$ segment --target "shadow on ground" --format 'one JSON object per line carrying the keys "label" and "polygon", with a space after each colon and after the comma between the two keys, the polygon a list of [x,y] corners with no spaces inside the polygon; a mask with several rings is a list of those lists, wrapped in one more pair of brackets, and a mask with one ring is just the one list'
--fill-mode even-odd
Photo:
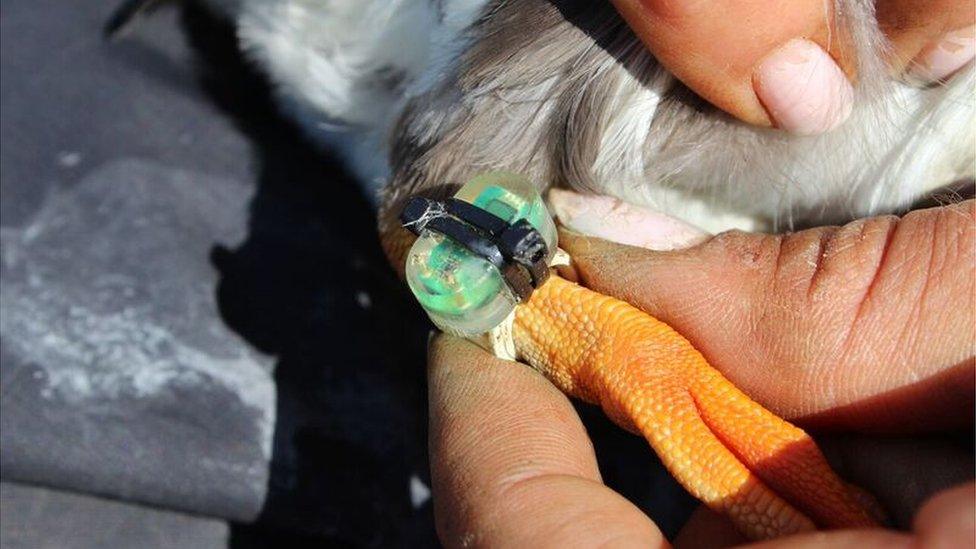
{"label": "shadow on ground", "polygon": [[224,321],[253,345],[276,358],[277,414],[268,494],[262,514],[253,525],[236,525],[232,531],[233,546],[264,546],[266,541],[329,541],[370,546],[396,544],[424,545],[433,543],[429,504],[414,508],[410,498],[410,477],[415,476],[426,484],[424,372],[422,368],[428,326],[387,265],[378,245],[371,206],[335,161],[314,148],[276,112],[266,83],[240,61],[230,29],[190,6],[183,17],[188,36],[201,57],[201,81],[212,98],[252,141],[254,167],[260,181],[250,208],[248,239],[235,250],[215,248],[211,258],[221,274],[217,297]]}

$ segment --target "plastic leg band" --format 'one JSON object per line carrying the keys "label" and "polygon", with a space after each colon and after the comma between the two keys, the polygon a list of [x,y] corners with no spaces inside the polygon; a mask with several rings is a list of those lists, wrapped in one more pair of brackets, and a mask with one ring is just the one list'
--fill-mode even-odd
{"label": "plastic leg band", "polygon": [[568,255],[557,247],[557,231],[540,195],[526,179],[512,173],[489,173],[475,178],[460,189],[453,198],[440,202],[417,197],[410,200],[401,214],[402,224],[419,236],[408,254],[406,266],[406,278],[409,286],[433,322],[443,331],[469,338],[501,358],[517,360],[512,332],[515,307],[546,281],[550,267],[568,263]]}

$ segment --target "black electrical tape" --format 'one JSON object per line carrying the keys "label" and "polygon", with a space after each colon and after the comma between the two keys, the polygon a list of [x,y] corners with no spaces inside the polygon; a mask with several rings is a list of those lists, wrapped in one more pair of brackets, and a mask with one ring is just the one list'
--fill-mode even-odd
{"label": "black electrical tape", "polygon": [[471,226],[453,217],[446,216],[433,219],[427,223],[426,229],[440,233],[471,251],[477,255],[487,260],[500,270],[504,268],[506,261],[497,244],[488,237]]}
{"label": "black electrical tape", "polygon": [[443,203],[420,197],[413,197],[408,201],[400,215],[401,225],[418,235],[426,229],[440,233],[493,264],[499,271],[520,302],[528,299],[534,289],[540,286],[547,279],[549,272],[546,262],[548,248],[540,233],[527,221],[522,219],[510,224],[492,213],[463,201],[452,198]]}
{"label": "black electrical tape", "polygon": [[449,198],[445,203],[445,208],[448,213],[488,233],[498,241],[499,247],[506,259],[514,261],[527,269],[531,275],[533,287],[538,288],[548,278],[549,268],[545,261],[548,254],[548,248],[540,233],[525,219],[521,219],[511,224],[499,217],[483,209],[456,198]]}
{"label": "black electrical tape", "polygon": [[454,198],[450,198],[444,202],[447,212],[464,221],[489,234],[495,238],[499,237],[505,230],[509,228],[509,224],[501,218],[481,208],[467,202]]}
{"label": "black electrical tape", "polygon": [[399,217],[402,226],[419,236],[429,219],[428,215],[432,209],[436,209],[437,203],[431,200],[421,197],[412,197],[408,201],[401,213]]}
{"label": "black electrical tape", "polygon": [[521,265],[528,270],[531,276],[533,286],[537,288],[543,284],[549,276],[549,267],[546,261],[548,254],[548,247],[542,235],[526,219],[521,219],[509,226],[499,237],[499,248],[505,257]]}

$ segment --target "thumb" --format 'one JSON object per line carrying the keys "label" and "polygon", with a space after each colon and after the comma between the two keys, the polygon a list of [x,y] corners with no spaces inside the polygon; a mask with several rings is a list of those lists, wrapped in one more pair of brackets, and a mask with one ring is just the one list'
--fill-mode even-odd
{"label": "thumb", "polygon": [[639,37],[669,71],[706,100],[736,117],[753,124],[774,125],[798,134],[820,134],[844,122],[850,112],[853,99],[853,90],[846,73],[854,73],[854,52],[844,26],[837,24],[833,3],[819,0],[796,0],[789,2],[770,2],[758,0],[681,1],[663,0],[613,0],[614,4]]}
{"label": "thumb", "polygon": [[[961,204],[913,212],[900,219],[890,216],[860,220],[841,227],[825,227],[784,235],[727,232],[710,238],[700,235],[682,242],[691,246],[681,250],[655,251],[565,232],[559,241],[571,256],[581,284],[629,302],[673,326],[693,343],[713,365],[754,398],[784,417],[806,419],[807,424],[849,428],[913,431],[972,424],[973,382],[972,332],[976,233],[972,200]],[[600,236],[607,237],[652,225],[635,223],[641,209],[620,205],[614,212],[580,206],[567,209],[558,194],[550,198],[563,223],[576,228],[587,227],[586,216],[597,216]]]}

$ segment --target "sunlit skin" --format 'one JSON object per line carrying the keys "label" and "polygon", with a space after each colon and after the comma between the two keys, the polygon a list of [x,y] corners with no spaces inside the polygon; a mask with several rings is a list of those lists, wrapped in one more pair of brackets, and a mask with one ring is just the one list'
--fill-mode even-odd
{"label": "sunlit skin", "polygon": [[[811,40],[828,52],[852,81],[857,80],[857,64],[853,45],[832,11],[834,3],[817,0],[797,0],[781,3],[773,3],[756,0],[725,0],[704,2],[697,0],[611,0],[637,35],[669,71],[709,102],[745,122],[760,125],[770,125],[768,114],[754,92],[753,73],[763,58],[791,39],[800,38]],[[887,57],[894,75],[902,73],[948,32],[973,25],[976,15],[971,0],[877,0],[875,4],[877,18],[890,43]]]}
{"label": "sunlit skin", "polygon": [[[601,405],[607,415],[622,427],[645,437],[672,474],[689,492],[716,511],[729,517],[741,532],[752,539],[767,539],[818,528],[877,527],[869,496],[846,484],[833,472],[813,440],[805,432],[755,403],[710,365],[688,341],[669,326],[625,302],[590,290],[554,275],[517,308],[513,332],[518,355],[568,395]],[[388,252],[403,258],[413,237],[402,230],[386,240]]]}
{"label": "sunlit skin", "polygon": [[[873,298],[897,287],[903,299],[877,301],[879,319],[899,322],[921,303],[921,311],[954,311],[914,320],[925,333],[965,334],[972,323],[972,309],[951,307],[954,295],[972,295],[973,202],[954,207],[916,212],[901,220],[880,217],[839,228],[812,230],[785,237],[731,234],[663,261],[631,248],[565,234],[563,243],[574,257],[575,274],[598,292],[554,276],[517,310],[514,334],[523,359],[566,393],[600,405],[618,424],[644,435],[683,485],[751,537],[776,536],[803,530],[874,525],[872,498],[837,479],[808,435],[755,403],[709,364],[680,334],[644,311],[661,315],[710,347],[739,386],[754,384],[750,376],[776,377],[781,383],[756,383],[756,394],[783,414],[815,418],[832,409],[830,424],[893,431],[917,429],[906,418],[923,417],[943,427],[964,425],[972,403],[971,389],[955,391],[951,387],[971,387],[972,359],[967,337],[946,340],[944,345],[905,348],[891,356],[887,376],[865,378],[883,383],[858,384],[856,392],[835,391],[827,401],[815,386],[826,382],[821,373],[840,369],[849,374],[862,369],[857,353],[836,354],[830,329],[811,340],[809,328],[790,322],[791,298],[803,302],[803,319],[849,328],[848,312],[857,316],[857,333],[887,341],[886,331],[875,330]],[[480,536],[539,536],[553,528],[567,535],[567,524],[603,540],[614,532],[644,540],[661,536],[638,512],[601,485],[588,444],[576,420],[541,387],[502,361],[487,362],[470,342],[466,347],[439,339],[432,346],[432,471],[442,539],[461,541],[474,523]],[[907,383],[903,364],[929,364],[930,396],[891,392]],[[384,243],[393,263],[401,265],[409,242],[408,232],[386,231]],[[773,354],[756,365],[756,335],[785,327]],[[771,314],[754,315],[762,309],[718,310],[708,304],[758,304],[762,298],[778,304]],[[938,269],[905,269],[906,261],[920,254],[937,259]],[[849,417],[843,412],[847,396],[871,402]],[[807,362],[806,368],[793,367],[791,333]],[[733,280],[743,295],[708,293]],[[845,289],[852,300],[817,301],[818,291],[838,296]],[[943,291],[915,293],[934,275]],[[712,320],[704,325],[689,323],[683,316],[700,317],[703,306]],[[890,394],[900,403],[894,410],[871,395]],[[825,248],[826,261],[818,264],[801,260]],[[823,370],[808,349],[824,349]],[[879,257],[881,262],[861,261],[852,271],[850,259]],[[783,383],[802,393],[779,393]],[[817,293],[797,281],[814,280]],[[600,292],[624,297],[639,308]],[[712,530],[700,526],[699,538]],[[704,267],[725,264],[725,271]],[[518,520],[503,519],[509,510]]]}

